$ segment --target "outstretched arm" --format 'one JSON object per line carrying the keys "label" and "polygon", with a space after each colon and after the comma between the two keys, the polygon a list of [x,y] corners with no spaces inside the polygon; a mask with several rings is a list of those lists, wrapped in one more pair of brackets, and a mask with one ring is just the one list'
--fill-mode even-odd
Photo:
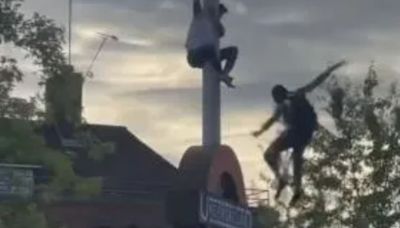
{"label": "outstretched arm", "polygon": [[346,64],[347,62],[343,60],[329,67],[323,72],[315,78],[312,82],[305,86],[297,90],[296,92],[301,93],[307,93],[312,91],[313,90],[327,79],[331,74],[334,71]]}
{"label": "outstretched arm", "polygon": [[274,115],[263,124],[259,130],[252,132],[252,134],[254,137],[258,137],[259,136],[264,132],[270,128],[279,118],[281,114],[281,112],[280,111],[276,111]]}
{"label": "outstretched arm", "polygon": [[193,14],[195,17],[199,15],[201,13],[202,9],[201,5],[200,0],[194,0],[193,3]]}

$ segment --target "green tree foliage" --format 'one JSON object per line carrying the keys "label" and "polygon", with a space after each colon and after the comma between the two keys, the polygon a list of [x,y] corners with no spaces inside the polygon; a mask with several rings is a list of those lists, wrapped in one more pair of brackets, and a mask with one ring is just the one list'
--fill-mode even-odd
{"label": "green tree foliage", "polygon": [[43,228],[48,227],[48,223],[47,223],[45,215],[39,211],[36,204],[16,203],[8,203],[0,205],[0,228],[25,228],[29,227],[34,228]]}
{"label": "green tree foliage", "polygon": [[20,10],[23,0],[0,0],[0,44],[9,43],[21,48],[27,51],[27,57],[32,57],[35,63],[42,68],[44,78],[56,76],[61,74],[66,65],[65,57],[62,50],[62,46],[64,41],[64,30],[55,24],[54,21],[42,15],[35,13],[31,18],[27,18]]}
{"label": "green tree foliage", "polygon": [[272,228],[277,228],[282,226],[282,224],[280,220],[280,215],[279,211],[275,210],[272,208],[268,206],[264,205],[260,205],[256,210],[254,213],[255,215],[253,219],[253,227],[256,228],[267,228],[265,227]]}
{"label": "green tree foliage", "polygon": [[400,120],[399,91],[394,83],[388,88],[379,87],[379,82],[377,74],[372,65],[362,85],[355,85],[351,83],[344,83],[334,80],[328,86],[328,98],[326,108],[327,113],[334,121],[334,129],[328,130],[320,126],[312,145],[312,152],[308,153],[304,179],[305,195],[299,203],[292,224],[296,227],[366,227],[366,223],[374,227],[400,227],[400,214],[399,207],[400,173],[398,168],[400,160]]}

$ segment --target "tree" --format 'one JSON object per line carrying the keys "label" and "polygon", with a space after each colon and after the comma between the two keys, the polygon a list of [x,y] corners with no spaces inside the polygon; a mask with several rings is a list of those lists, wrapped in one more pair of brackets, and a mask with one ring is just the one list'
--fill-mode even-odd
{"label": "tree", "polygon": [[[48,148],[42,137],[37,134],[37,127],[43,123],[41,111],[37,107],[37,100],[33,98],[28,100],[10,96],[17,84],[23,80],[24,74],[18,66],[17,60],[9,56],[0,56],[0,163],[16,163],[41,165],[50,171],[52,175],[49,183],[40,186],[42,194],[38,201],[2,201],[0,205],[0,227],[47,227],[48,223],[40,209],[40,205],[59,196],[66,191],[72,192],[80,196],[91,196],[99,193],[101,182],[97,179],[82,178],[76,175],[73,169],[73,164],[70,158],[61,151]],[[67,65],[62,49],[64,38],[64,31],[51,20],[42,15],[35,13],[31,18],[27,18],[20,10],[23,0],[1,0],[0,5],[0,44],[11,44],[26,51],[29,58],[40,67],[42,75],[42,82],[49,78],[62,76],[66,70],[74,69]],[[92,144],[99,150],[104,150],[100,145],[100,141]],[[94,140],[86,137],[89,142]],[[107,144],[107,148],[113,147]],[[105,150],[102,154],[109,152]]]}
{"label": "tree", "polygon": [[35,64],[41,67],[44,79],[49,77],[53,77],[60,74],[67,64],[66,63],[62,47],[64,40],[64,30],[55,24],[54,21],[40,14],[36,13],[30,18],[26,18],[24,14],[19,10],[24,0],[2,0],[0,3],[0,44],[10,43],[28,52],[27,57],[33,58]]}
{"label": "tree", "polygon": [[400,158],[400,119],[399,92],[394,82],[388,90],[379,90],[379,82],[377,74],[372,65],[362,85],[355,85],[351,83],[344,83],[336,79],[331,82],[327,89],[329,99],[325,100],[327,114],[334,120],[334,129],[328,130],[321,126],[312,144],[312,148],[307,159],[304,179],[305,195],[299,204],[294,217],[294,224],[298,227],[367,227],[367,223],[374,227],[396,227],[400,225],[400,212],[398,208],[398,195],[400,188],[400,173],[398,169]]}

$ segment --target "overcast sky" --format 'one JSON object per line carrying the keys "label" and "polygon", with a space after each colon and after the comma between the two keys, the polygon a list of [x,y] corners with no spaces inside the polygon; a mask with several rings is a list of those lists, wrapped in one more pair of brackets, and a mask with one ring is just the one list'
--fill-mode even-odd
{"label": "overcast sky", "polygon": [[[259,146],[266,147],[273,136],[277,134],[277,129],[272,130],[258,141],[246,134],[257,128],[269,115],[273,107],[269,95],[270,86],[281,82],[292,88],[305,84],[329,64],[344,58],[352,62],[340,72],[356,79],[366,73],[368,64],[373,60],[386,78],[394,78],[400,69],[400,33],[399,29],[400,15],[400,0],[340,0],[332,1],[310,0],[223,0],[231,12],[224,19],[227,33],[222,45],[237,45],[240,50],[239,59],[233,73],[238,88],[234,90],[223,88],[222,126],[223,142],[233,147],[239,157],[247,182],[259,180],[259,173],[267,171]],[[120,38],[120,42],[108,42],[101,53],[93,68],[94,78],[86,81],[84,88],[84,115],[90,123],[114,124],[127,126],[129,130],[177,166],[184,151],[191,145],[200,144],[201,128],[201,82],[200,71],[190,69],[185,61],[184,41],[191,17],[191,0],[74,0],[72,57],[75,65],[81,72],[86,70],[101,41],[98,32],[113,34]],[[24,9],[29,14],[36,11],[51,17],[64,27],[67,20],[68,0],[25,0]],[[26,83],[18,87],[17,93],[22,96],[32,95],[36,89],[36,75],[26,77]],[[26,62],[26,71],[33,72],[33,68]],[[18,56],[18,51],[6,50]]]}

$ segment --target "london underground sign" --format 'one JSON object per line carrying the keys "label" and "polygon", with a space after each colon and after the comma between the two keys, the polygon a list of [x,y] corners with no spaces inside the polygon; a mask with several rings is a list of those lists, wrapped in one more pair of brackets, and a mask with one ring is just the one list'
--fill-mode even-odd
{"label": "london underground sign", "polygon": [[252,228],[252,215],[251,211],[247,208],[230,203],[225,200],[212,195],[208,193],[200,193],[199,216],[201,223],[207,225],[211,225],[223,228]]}

